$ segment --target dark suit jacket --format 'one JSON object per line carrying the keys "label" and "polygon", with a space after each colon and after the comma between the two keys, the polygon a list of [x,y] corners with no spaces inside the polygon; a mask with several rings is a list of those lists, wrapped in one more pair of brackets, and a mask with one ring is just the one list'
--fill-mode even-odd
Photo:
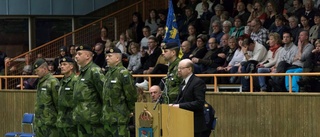
{"label": "dark suit jacket", "polygon": [[180,86],[179,94],[177,99],[174,104],[179,104],[180,108],[192,111],[194,112],[194,132],[197,133],[201,132],[205,130],[206,130],[205,118],[204,116],[203,109],[204,105],[205,97],[206,86],[203,80],[197,77],[193,74],[190,78],[183,91],[182,90],[182,86]]}
{"label": "dark suit jacket", "polygon": [[141,61],[140,59],[143,69],[144,70],[148,70],[150,66],[151,67],[155,67],[157,61],[159,56],[162,54],[162,50],[158,47],[156,47],[153,52],[152,54],[148,55],[144,56],[146,57],[141,57]]}

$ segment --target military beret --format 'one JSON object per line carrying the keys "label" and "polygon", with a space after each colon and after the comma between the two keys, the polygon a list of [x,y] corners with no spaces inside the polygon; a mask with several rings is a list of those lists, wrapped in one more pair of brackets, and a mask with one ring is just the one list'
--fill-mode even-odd
{"label": "military beret", "polygon": [[33,69],[35,70],[36,69],[44,63],[46,62],[44,59],[40,58],[41,59],[37,59],[33,65]]}
{"label": "military beret", "polygon": [[76,50],[76,51],[83,50],[91,51],[92,53],[92,48],[88,45],[80,45]]}
{"label": "military beret", "polygon": [[111,53],[122,53],[121,50],[115,47],[113,48],[112,48],[107,51],[106,50],[106,54]]}
{"label": "military beret", "polygon": [[171,49],[178,48],[179,47],[178,43],[174,42],[168,42],[170,43],[165,43],[165,45],[163,45],[162,49]]}
{"label": "military beret", "polygon": [[65,62],[75,63],[74,62],[74,60],[70,57],[62,57],[64,58],[60,59],[60,63]]}
{"label": "military beret", "polygon": [[60,47],[60,51],[62,51],[67,52],[67,48],[65,46],[61,46],[63,47]]}

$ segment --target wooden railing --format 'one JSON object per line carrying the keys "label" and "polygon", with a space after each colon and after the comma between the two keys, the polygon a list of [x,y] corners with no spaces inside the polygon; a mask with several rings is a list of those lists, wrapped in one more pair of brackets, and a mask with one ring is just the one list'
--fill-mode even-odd
{"label": "wooden railing", "polygon": [[[253,92],[253,77],[262,76],[289,76],[289,93],[292,93],[292,76],[319,76],[320,74],[320,73],[253,73],[255,74],[249,73],[236,73],[234,74],[196,74],[197,76],[202,77],[212,77],[214,80],[214,92],[218,92],[218,77],[223,77],[242,76],[249,76],[250,84],[250,92]],[[20,84],[23,84],[23,79],[28,78],[37,78],[37,76],[31,75],[19,75],[17,76],[0,76],[0,79],[6,79],[4,80],[11,79],[18,79],[20,80]],[[136,74],[132,76],[135,77],[148,77],[149,85],[150,88],[151,84],[151,79],[154,77],[164,77],[167,75],[163,74],[142,74],[138,75]],[[61,75],[57,75],[55,76],[59,78],[64,77]],[[0,90],[2,86],[2,82],[0,82]],[[19,90],[23,90],[22,86]]]}
{"label": "wooden railing", "polygon": [[[66,34],[51,41],[29,51],[13,58],[10,63],[16,67],[16,71],[8,72],[9,68],[5,67],[5,76],[14,75],[21,75],[24,65],[25,61],[17,61],[22,58],[27,54],[31,54],[31,64],[36,58],[36,54],[42,54],[44,58],[56,58],[60,53],[59,48],[63,46],[67,46],[75,44],[75,45],[84,44],[88,44],[93,46],[95,39],[100,37],[100,30],[102,26],[107,26],[109,31],[108,33],[108,37],[115,39],[123,32],[127,29],[132,20],[132,13],[139,12],[146,17],[150,9],[155,9],[166,8],[167,4],[166,5],[167,1],[159,0],[141,0],[134,3],[109,14],[106,16],[71,32]],[[15,88],[15,84],[19,83],[19,79],[12,79],[5,82],[6,88],[10,89]],[[127,3],[121,3],[127,5]]]}

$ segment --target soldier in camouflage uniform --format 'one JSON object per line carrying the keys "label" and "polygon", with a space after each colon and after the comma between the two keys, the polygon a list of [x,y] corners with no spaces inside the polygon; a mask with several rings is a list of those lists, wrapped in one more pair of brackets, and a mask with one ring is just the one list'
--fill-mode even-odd
{"label": "soldier in camouflage uniform", "polygon": [[75,104],[73,112],[73,119],[76,123],[78,128],[78,137],[105,137],[105,132],[103,128],[103,124],[100,122],[102,106],[102,102],[101,93],[103,88],[103,84],[104,76],[101,72],[101,68],[92,62],[93,53],[90,46],[80,46],[76,49],[77,53],[75,57],[77,63],[80,67],[80,73],[78,77],[78,81],[75,83],[73,95]]}
{"label": "soldier in camouflage uniform", "polygon": [[134,84],[133,78],[129,71],[123,66],[121,61],[122,57],[121,52],[118,48],[113,48],[106,52],[106,56],[107,64],[109,65],[109,69],[105,76],[106,80],[104,81],[103,92],[103,102],[102,117],[101,122],[105,123],[104,127],[107,133],[106,132],[107,137],[128,137],[129,133],[128,128],[127,128],[131,113],[134,111],[134,106],[137,99],[137,93],[136,88]]}
{"label": "soldier in camouflage uniform", "polygon": [[74,121],[72,119],[72,113],[74,105],[73,102],[73,95],[74,85],[77,80],[77,76],[75,74],[76,67],[77,67],[73,59],[69,57],[64,57],[60,59],[60,64],[61,74],[65,75],[64,76],[63,79],[61,79],[60,83],[61,85],[58,92],[59,99],[58,100],[58,113],[56,126],[57,126],[59,134],[59,137],[77,137],[77,128]]}
{"label": "soldier in camouflage uniform", "polygon": [[179,86],[182,81],[182,79],[178,77],[177,73],[178,67],[177,69],[180,59],[178,56],[179,52],[180,49],[178,44],[174,42],[169,42],[171,43],[167,43],[161,48],[163,49],[163,53],[162,53],[165,59],[165,60],[169,62],[169,64],[166,82],[168,97],[163,97],[165,103],[173,103],[177,98],[179,91]]}
{"label": "soldier in camouflage uniform", "polygon": [[59,83],[58,79],[52,76],[48,69],[48,65],[44,59],[37,59],[34,64],[33,67],[35,72],[39,77],[39,81],[37,85],[37,91],[35,107],[35,132],[37,136],[38,137],[56,137],[58,136],[58,132],[55,123],[56,123],[57,115],[57,109],[58,93]]}

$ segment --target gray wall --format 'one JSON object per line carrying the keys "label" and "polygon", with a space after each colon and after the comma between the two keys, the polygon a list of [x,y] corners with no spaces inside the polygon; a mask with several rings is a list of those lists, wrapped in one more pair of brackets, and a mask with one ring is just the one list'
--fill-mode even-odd
{"label": "gray wall", "polygon": [[113,2],[118,1],[116,0],[0,0],[0,15],[84,15],[103,7]]}

